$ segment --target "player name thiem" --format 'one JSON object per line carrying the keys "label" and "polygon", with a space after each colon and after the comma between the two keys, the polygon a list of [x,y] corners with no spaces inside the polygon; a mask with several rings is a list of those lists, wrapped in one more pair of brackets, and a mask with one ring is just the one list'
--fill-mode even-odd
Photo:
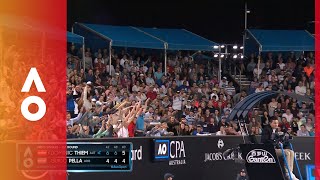
{"label": "player name thiem", "polygon": [[72,155],[79,156],[85,156],[89,155],[89,151],[81,150],[79,151],[67,151],[67,156],[74,156]]}

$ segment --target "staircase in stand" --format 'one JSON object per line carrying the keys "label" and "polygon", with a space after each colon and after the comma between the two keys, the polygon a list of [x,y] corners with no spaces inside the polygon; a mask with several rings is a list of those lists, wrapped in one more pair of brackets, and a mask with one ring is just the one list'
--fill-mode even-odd
{"label": "staircase in stand", "polygon": [[241,89],[248,89],[250,87],[251,81],[245,76],[247,75],[241,75],[237,74],[239,75],[231,75],[234,80],[241,86]]}

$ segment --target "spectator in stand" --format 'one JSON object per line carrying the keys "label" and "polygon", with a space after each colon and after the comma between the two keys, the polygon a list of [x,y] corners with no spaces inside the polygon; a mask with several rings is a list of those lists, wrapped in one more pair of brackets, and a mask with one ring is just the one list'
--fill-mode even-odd
{"label": "spectator in stand", "polygon": [[223,135],[227,135],[225,130],[225,126],[221,126],[220,129],[216,134],[218,136]]}
{"label": "spectator in stand", "polygon": [[301,125],[300,128],[301,129],[297,131],[297,136],[310,136],[310,134],[308,130],[306,129],[305,125]]}
{"label": "spectator in stand", "polygon": [[253,76],[257,78],[259,76],[260,77],[262,73],[262,69],[257,67],[259,66],[257,65],[256,65],[253,71]]}
{"label": "spectator in stand", "polygon": [[85,68],[87,73],[89,70],[89,69],[93,69],[93,62],[92,58],[90,54],[90,52],[86,52],[85,55]]}
{"label": "spectator in stand", "polygon": [[282,117],[282,120],[279,126],[281,130],[281,131],[285,132],[289,131],[288,130],[291,126],[289,122],[288,122],[286,117]]}
{"label": "spectator in stand", "polygon": [[261,82],[257,88],[256,87],[255,93],[257,93],[265,91],[264,88],[263,82],[262,84]]}
{"label": "spectator in stand", "polygon": [[311,63],[307,63],[307,65],[308,66],[304,67],[304,71],[306,74],[308,78],[310,78],[314,70],[314,69],[311,65]]}
{"label": "spectator in stand", "polygon": [[307,118],[305,126],[308,131],[310,131],[314,128],[314,124],[311,118]]}
{"label": "spectator in stand", "polygon": [[222,80],[219,85],[220,88],[224,88],[228,86],[228,82],[226,77],[223,77]]}
{"label": "spectator in stand", "polygon": [[302,85],[304,84],[300,81],[299,80],[299,85],[295,87],[295,93],[303,96],[306,94],[306,87]]}
{"label": "spectator in stand", "polygon": [[285,112],[282,116],[284,119],[285,117],[289,124],[290,123],[291,123],[293,119],[293,115],[290,110],[291,109],[286,109],[286,114]]}
{"label": "spectator in stand", "polygon": [[[249,94],[266,90],[285,91],[293,94],[297,88],[305,87],[305,96],[314,97],[314,74],[304,75],[306,69],[311,68],[314,73],[313,57],[302,56],[308,66],[304,64],[296,66],[294,62],[290,61],[294,56],[286,59],[281,54],[278,58],[279,65],[275,64],[271,53],[269,53],[264,65],[262,58],[260,65],[260,79],[254,78],[249,91],[236,92],[232,82],[228,82],[224,77],[220,83],[215,75],[211,77],[206,72],[214,71],[217,67],[212,63],[208,66],[204,66],[198,61],[194,61],[188,57],[188,53],[180,52],[173,56],[169,55],[169,66],[168,75],[163,73],[163,63],[157,55],[148,55],[144,52],[135,51],[131,54],[124,50],[118,54],[112,49],[111,54],[112,58],[111,75],[109,73],[108,53],[107,49],[99,50],[92,56],[88,48],[86,54],[87,65],[85,70],[79,69],[76,58],[70,55],[68,57],[67,107],[72,117],[67,117],[68,133],[68,138],[95,137],[120,137],[176,135],[189,135],[197,130],[197,125],[201,125],[201,131],[214,133],[231,123],[230,127],[224,132],[216,134],[238,134],[238,128],[231,121],[225,122],[235,104],[244,99]],[[314,130],[313,120],[314,108],[312,104],[304,103],[285,96],[263,101],[260,107],[255,107],[257,111],[249,111],[249,117],[259,121],[260,125],[265,126],[273,115],[280,120],[285,109],[289,109],[292,114],[285,115],[289,123],[292,133],[297,132],[301,124],[305,124],[310,131]],[[252,56],[246,70],[251,69],[251,73],[257,72],[254,56]],[[95,57],[93,67],[89,65],[91,56]],[[79,52],[74,46],[72,53]],[[297,80],[303,84],[297,87]],[[287,59],[287,63],[282,69],[283,63]],[[260,127],[255,130],[258,135]],[[167,124],[159,124],[163,121]],[[123,103],[123,107],[119,108]]]}

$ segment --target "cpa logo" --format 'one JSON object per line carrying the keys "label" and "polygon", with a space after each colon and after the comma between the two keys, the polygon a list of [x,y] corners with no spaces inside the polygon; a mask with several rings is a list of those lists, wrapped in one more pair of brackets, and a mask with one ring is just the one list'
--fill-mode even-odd
{"label": "cpa logo", "polygon": [[223,140],[219,139],[217,145],[218,148],[221,149],[224,147],[224,143]]}

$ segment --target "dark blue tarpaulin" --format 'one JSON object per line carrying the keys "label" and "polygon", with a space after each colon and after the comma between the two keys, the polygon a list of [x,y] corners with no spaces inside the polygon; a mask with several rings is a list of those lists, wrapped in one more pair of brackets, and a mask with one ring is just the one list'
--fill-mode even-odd
{"label": "dark blue tarpaulin", "polygon": [[[154,49],[164,49],[164,42],[159,40],[144,33],[132,27],[128,26],[120,26],[100,25],[94,24],[76,23],[74,27],[75,32],[80,35],[84,36],[86,40],[99,39],[97,38],[103,39],[108,41],[112,41],[112,46],[123,47],[147,48]],[[106,43],[103,45],[106,46]],[[99,41],[95,41],[96,43]]]}
{"label": "dark blue tarpaulin", "polygon": [[210,51],[214,50],[214,46],[219,45],[198,35],[188,31],[184,29],[173,29],[153,28],[137,28],[139,29],[146,33],[158,38],[168,43],[168,50],[197,50]]}
{"label": "dark blue tarpaulin", "polygon": [[67,32],[67,42],[71,43],[82,44],[84,43],[84,38],[82,36],[69,32]]}
{"label": "dark blue tarpaulin", "polygon": [[304,30],[265,30],[255,29],[251,29],[247,31],[247,37],[245,41],[245,50],[246,54],[259,51],[259,47],[261,52],[272,52],[279,51],[283,52],[290,51],[315,51],[315,41],[313,36],[308,32]]}
{"label": "dark blue tarpaulin", "polygon": [[[103,47],[107,46],[105,40],[112,41],[112,46],[121,47],[133,47],[140,48],[161,49],[165,49],[167,43],[167,50],[195,50],[212,51],[217,44],[198,35],[183,29],[144,28],[139,27],[125,26],[119,26],[103,25],[80,23],[76,23],[74,26],[74,32],[85,37],[86,41],[90,44],[90,47],[99,45]],[[91,44],[90,41],[94,41]]]}

